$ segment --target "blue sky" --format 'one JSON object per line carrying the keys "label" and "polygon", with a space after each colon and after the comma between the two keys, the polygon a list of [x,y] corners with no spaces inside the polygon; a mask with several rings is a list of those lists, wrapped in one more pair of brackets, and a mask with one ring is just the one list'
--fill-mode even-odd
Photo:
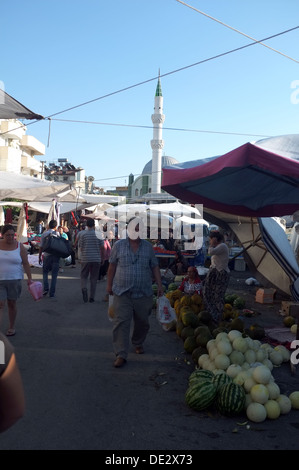
{"label": "blue sky", "polygon": [[[27,132],[46,144],[46,156],[39,158],[51,162],[65,157],[73,164],[85,168],[87,176],[94,176],[97,185],[106,189],[128,183],[128,174],[140,174],[144,166],[152,157],[150,141],[153,137],[151,117],[158,74],[160,68],[165,118],[163,137],[165,143],[163,153],[181,162],[223,154],[247,142],[269,136],[298,133],[299,90],[299,29],[264,42],[269,46],[296,60],[292,60],[259,44],[253,45],[229,54],[225,53],[249,44],[253,41],[175,0],[26,0],[15,0],[1,4],[2,25],[0,30],[1,50],[0,80],[6,92],[35,112],[47,117],[52,116],[50,138],[48,120],[29,125]],[[254,38],[260,40],[298,26],[299,2],[295,0],[187,0],[185,3]],[[83,106],[77,106],[89,101],[93,101]],[[220,54],[226,55],[211,59]]]}

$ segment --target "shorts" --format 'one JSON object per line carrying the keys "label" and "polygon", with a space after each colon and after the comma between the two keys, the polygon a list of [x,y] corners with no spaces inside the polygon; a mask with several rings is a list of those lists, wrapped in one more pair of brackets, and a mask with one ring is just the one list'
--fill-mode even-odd
{"label": "shorts", "polygon": [[9,300],[16,300],[20,297],[22,289],[22,281],[20,280],[0,280],[0,301]]}

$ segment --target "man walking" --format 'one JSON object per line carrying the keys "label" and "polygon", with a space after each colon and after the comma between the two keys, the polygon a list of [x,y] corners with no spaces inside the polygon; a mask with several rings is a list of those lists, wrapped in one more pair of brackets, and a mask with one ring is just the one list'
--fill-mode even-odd
{"label": "man walking", "polygon": [[116,358],[114,363],[114,367],[122,367],[126,362],[129,346],[130,326],[133,318],[134,327],[131,340],[137,354],[144,354],[143,345],[149,330],[149,317],[151,313],[153,305],[153,296],[152,283],[154,279],[158,287],[158,296],[163,295],[163,290],[158,262],[151,244],[147,240],[141,239],[142,233],[142,220],[135,218],[128,223],[128,237],[117,241],[113,246],[109,262],[107,288],[108,294],[113,295],[113,309],[114,313],[113,322],[113,345]]}
{"label": "man walking", "polygon": [[[43,286],[44,290],[43,295],[46,296],[49,292],[49,296],[52,300],[56,300],[55,294],[57,278],[59,270],[59,265],[60,257],[56,255],[43,252],[43,247],[46,237],[52,233],[58,236],[60,235],[56,232],[57,226],[57,221],[52,219],[49,223],[49,228],[41,234],[41,238],[39,252],[39,265],[43,264]],[[49,288],[49,282],[48,277],[51,270],[51,280],[50,291]]]}
{"label": "man walking", "polygon": [[88,291],[87,286],[89,277],[90,285],[89,302],[94,302],[97,282],[101,265],[104,261],[104,243],[102,239],[98,238],[95,232],[95,224],[94,219],[89,218],[86,224],[87,230],[81,232],[80,237],[78,240],[78,245],[81,255],[81,286],[83,299],[84,303],[88,302]]}

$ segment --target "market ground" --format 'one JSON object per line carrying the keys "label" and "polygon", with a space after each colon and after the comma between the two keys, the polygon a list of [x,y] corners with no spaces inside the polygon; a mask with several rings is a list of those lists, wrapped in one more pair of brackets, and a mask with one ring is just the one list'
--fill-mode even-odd
{"label": "market ground", "polygon": [[[113,367],[114,355],[112,351],[111,324],[107,316],[107,303],[101,301],[105,293],[105,281],[98,282],[95,303],[83,303],[81,294],[79,265],[74,269],[66,267],[59,277],[57,285],[57,302],[51,302],[47,297],[36,303],[27,291],[26,280],[20,301],[16,327],[17,333],[11,340],[15,348],[25,387],[26,401],[26,412],[24,417],[11,429],[0,435],[0,450],[100,450],[108,452],[135,451],[159,451],[164,454],[200,450],[286,450],[299,449],[299,411],[293,410],[273,421],[267,420],[259,424],[248,422],[245,415],[234,418],[227,418],[213,411],[195,412],[187,407],[184,400],[189,375],[195,369],[191,357],[184,352],[182,340],[173,332],[164,331],[157,321],[154,309],[151,318],[151,329],[145,344],[145,355],[136,355],[132,349],[125,367],[119,370]],[[228,291],[242,293],[246,298],[246,308],[256,308],[258,317],[247,319],[270,326],[281,325],[280,308],[280,298],[269,306],[254,303],[256,287],[245,285],[245,279],[251,276],[250,272],[237,272],[233,271]],[[287,394],[299,388],[299,370],[292,375],[289,363],[273,369],[273,374],[283,393]],[[41,269],[35,266],[32,270],[34,280],[41,280]],[[7,319],[2,328],[5,332]]]}

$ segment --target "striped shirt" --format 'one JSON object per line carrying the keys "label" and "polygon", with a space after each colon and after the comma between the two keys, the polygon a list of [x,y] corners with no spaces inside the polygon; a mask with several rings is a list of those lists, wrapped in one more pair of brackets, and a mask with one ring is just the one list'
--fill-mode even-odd
{"label": "striped shirt", "polygon": [[132,298],[139,298],[145,296],[150,296],[153,294],[152,285],[153,268],[159,264],[151,244],[145,240],[141,239],[138,249],[134,254],[130,246],[129,238],[118,240],[113,246],[110,257],[109,262],[117,265],[112,288],[113,292],[117,295],[121,295],[126,292],[130,294]]}
{"label": "striped shirt", "polygon": [[96,235],[95,230],[91,229],[93,230],[88,230],[82,231],[80,236],[78,240],[78,244],[80,249],[81,254],[80,261],[83,263],[96,262],[101,263],[101,245],[103,245],[103,240],[99,239]]}

